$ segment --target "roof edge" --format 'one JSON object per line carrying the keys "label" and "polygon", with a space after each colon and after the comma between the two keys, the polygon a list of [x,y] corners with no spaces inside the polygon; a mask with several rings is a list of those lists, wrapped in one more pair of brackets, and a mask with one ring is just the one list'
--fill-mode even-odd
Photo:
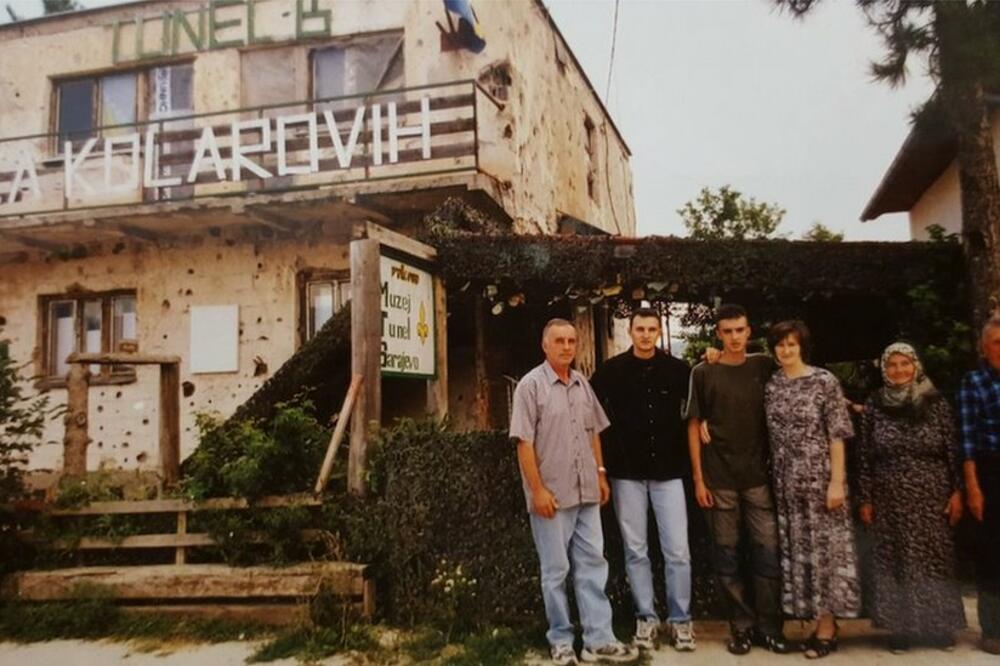
{"label": "roof edge", "polygon": [[605,117],[621,143],[627,155],[631,158],[632,152],[628,144],[603,101],[600,97],[574,52],[562,33],[543,0],[535,0],[535,4],[539,8],[572,59],[575,66],[597,102]]}

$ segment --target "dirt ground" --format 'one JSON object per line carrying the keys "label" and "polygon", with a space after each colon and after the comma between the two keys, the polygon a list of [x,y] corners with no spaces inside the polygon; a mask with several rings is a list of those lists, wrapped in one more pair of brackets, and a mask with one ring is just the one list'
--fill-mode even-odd
{"label": "dirt ground", "polygon": [[[125,664],[129,666],[240,666],[253,652],[256,644],[248,641],[213,644],[156,645],[65,640],[27,644],[0,643],[0,666],[103,666],[107,664]],[[976,649],[978,630],[975,620],[975,598],[966,598],[966,608],[970,628],[960,633],[956,650],[948,652],[930,648],[914,648],[905,656],[894,655],[886,651],[883,632],[873,630],[867,620],[842,621],[840,650],[823,661],[824,666],[897,664],[901,666],[982,666],[1000,664],[1000,657],[989,655]],[[668,664],[757,666],[782,662],[787,664],[804,663],[802,654],[778,656],[756,648],[748,655],[736,658],[725,651],[725,641],[728,631],[724,622],[696,622],[698,648],[696,652],[680,654],[665,646],[651,653],[649,663],[655,665]],[[804,636],[808,628],[789,621],[785,632],[792,637]],[[338,656],[321,662],[330,665],[350,664],[351,658]],[[548,660],[542,655],[532,655],[529,664],[545,664]],[[297,663],[294,659],[269,662],[275,666],[291,666]]]}

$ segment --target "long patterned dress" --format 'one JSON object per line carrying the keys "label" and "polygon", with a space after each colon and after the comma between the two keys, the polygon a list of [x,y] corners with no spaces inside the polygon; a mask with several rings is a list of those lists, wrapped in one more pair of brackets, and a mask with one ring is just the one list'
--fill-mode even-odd
{"label": "long patterned dress", "polygon": [[899,634],[918,636],[945,636],[966,626],[960,590],[955,576],[956,554],[953,533],[944,510],[950,496],[959,486],[959,464],[957,460],[957,435],[951,408],[945,399],[939,397],[926,407],[926,413],[920,418],[881,407],[874,398],[867,402],[862,424],[862,439],[859,450],[860,471],[858,489],[861,501],[872,503],[874,512],[872,531],[874,542],[871,612],[874,625]]}
{"label": "long patterned dress", "polygon": [[782,605],[785,613],[796,618],[814,618],[823,613],[830,613],[840,617],[856,617],[860,610],[860,585],[851,519],[846,505],[833,511],[826,509],[826,496],[831,474],[830,441],[853,437],[853,429],[839,382],[829,371],[811,367],[807,375],[790,379],[779,369],[765,387],[765,404],[771,449],[773,480],[782,568]]}

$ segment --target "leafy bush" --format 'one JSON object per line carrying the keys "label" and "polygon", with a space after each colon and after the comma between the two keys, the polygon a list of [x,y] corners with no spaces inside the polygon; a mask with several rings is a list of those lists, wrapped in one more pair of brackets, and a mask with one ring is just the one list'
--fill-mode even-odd
{"label": "leafy bush", "polygon": [[201,435],[197,449],[184,463],[183,487],[185,494],[194,499],[222,496],[232,496],[252,499],[265,495],[301,492],[309,489],[320,467],[329,437],[329,431],[313,415],[313,405],[307,401],[279,405],[272,419],[265,424],[254,420],[222,421],[214,416],[202,414],[196,419]]}
{"label": "leafy bush", "polygon": [[12,569],[28,555],[15,534],[22,529],[24,517],[10,507],[10,503],[22,498],[24,494],[23,471],[29,452],[41,442],[48,404],[47,397],[43,396],[31,400],[25,399],[23,378],[9,353],[9,347],[6,341],[0,339],[0,575]]}
{"label": "leafy bush", "polygon": [[[368,501],[334,499],[324,507],[324,526],[337,536],[343,558],[372,564],[378,587],[378,607],[392,621],[405,624],[433,623],[444,634],[482,630],[493,627],[534,628],[545,620],[539,584],[539,566],[531,536],[515,451],[506,434],[501,431],[454,433],[433,422],[402,420],[394,428],[383,430],[371,458],[370,477],[371,497]],[[605,547],[611,570],[608,591],[617,616],[631,617],[631,598],[624,572],[622,542],[610,504],[603,512]],[[711,610],[713,589],[706,571],[707,535],[699,509],[689,505],[694,572],[694,611],[702,615]],[[659,597],[664,588],[655,531],[650,534],[650,550]]]}

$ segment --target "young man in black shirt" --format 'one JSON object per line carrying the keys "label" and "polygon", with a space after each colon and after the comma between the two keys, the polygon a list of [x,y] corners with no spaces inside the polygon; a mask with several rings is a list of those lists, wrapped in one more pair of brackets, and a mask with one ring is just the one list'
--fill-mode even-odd
{"label": "young man in black shirt", "polygon": [[[726,648],[733,654],[744,655],[756,644],[777,653],[787,653],[795,648],[782,634],[780,574],[775,507],[769,483],[768,446],[764,407],[764,387],[774,370],[774,363],[768,355],[746,353],[751,331],[745,309],[738,305],[721,305],[716,314],[716,333],[724,349],[715,362],[697,364],[691,374],[691,387],[687,405],[688,437],[696,502],[704,509],[712,539],[712,563],[717,582],[730,615],[731,637]],[[747,593],[740,571],[740,539],[744,524],[748,533],[754,588],[752,597]]]}
{"label": "young man in black shirt", "polygon": [[629,322],[633,345],[629,350],[608,360],[593,376],[592,385],[603,405],[612,425],[601,434],[604,461],[612,488],[613,504],[624,543],[626,568],[636,609],[635,646],[651,649],[660,621],[654,609],[653,577],[648,552],[648,510],[652,506],[665,565],[666,593],[672,643],[677,650],[694,651],[695,641],[690,617],[691,575],[685,493],[682,478],[688,471],[688,454],[683,410],[688,388],[689,369],[686,363],[670,356],[655,346],[662,330],[660,316],[654,309],[644,308],[635,310]]}

